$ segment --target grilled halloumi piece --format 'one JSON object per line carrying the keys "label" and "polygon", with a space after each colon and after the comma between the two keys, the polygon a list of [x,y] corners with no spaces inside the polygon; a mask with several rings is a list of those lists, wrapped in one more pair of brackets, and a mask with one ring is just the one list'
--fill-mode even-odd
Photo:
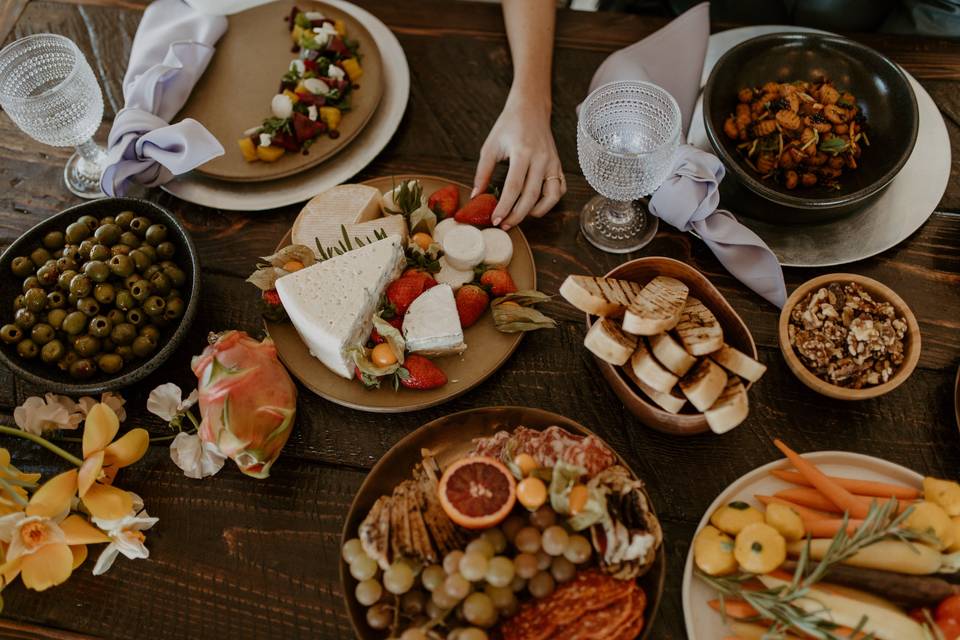
{"label": "grilled halloumi piece", "polygon": [[679,413],[687,401],[685,397],[674,390],[665,393],[657,390],[651,387],[638,378],[630,366],[624,366],[623,370],[625,374],[633,383],[637,385],[646,396],[652,401],[666,411],[675,414]]}
{"label": "grilled halloumi piece", "polygon": [[654,357],[649,348],[645,339],[641,336],[637,342],[637,346],[630,359],[629,365],[636,377],[650,387],[662,393],[668,393],[677,383],[679,378],[661,365]]}
{"label": "grilled halloumi piece", "polygon": [[701,356],[713,353],[723,347],[723,331],[718,321],[712,312],[696,298],[688,297],[681,314],[680,319],[676,326],[676,332],[687,351],[694,356]]}
{"label": "grilled halloumi piece", "polygon": [[650,350],[659,362],[667,369],[677,376],[684,376],[696,363],[696,358],[688,353],[684,347],[670,334],[665,332],[649,337]]}
{"label": "grilled halloumi piece", "polygon": [[639,293],[642,287],[638,284],[630,281],[608,278],[577,275],[569,275],[562,284],[559,291],[560,295],[576,308],[587,313],[604,317],[620,315],[630,303]]}
{"label": "grilled halloumi piece", "polygon": [[679,383],[682,392],[699,411],[703,412],[710,408],[721,394],[727,382],[727,374],[721,367],[708,358],[703,358]]}
{"label": "grilled halloumi piece", "polygon": [[412,556],[414,552],[409,519],[409,512],[407,508],[406,496],[408,481],[403,481],[394,488],[391,505],[391,540],[394,557],[403,556]]}
{"label": "grilled halloumi piece", "polygon": [[749,414],[749,404],[746,389],[737,375],[731,375],[721,394],[709,409],[704,412],[705,419],[713,432],[720,434],[728,432],[743,422]]}
{"label": "grilled halloumi piece", "polygon": [[657,276],[646,285],[632,301],[624,314],[623,328],[627,333],[646,336],[655,335],[672,329],[677,325],[689,291],[687,285],[677,279],[665,276]]}
{"label": "grilled halloumi piece", "polygon": [[584,340],[584,346],[600,359],[614,365],[624,365],[636,349],[637,345],[637,338],[622,331],[620,327],[613,321],[606,318],[599,318],[590,328]]}
{"label": "grilled halloumi piece", "polygon": [[728,345],[724,344],[719,350],[711,354],[711,358],[730,372],[752,382],[756,382],[766,372],[766,366],[735,348]]}
{"label": "grilled halloumi piece", "polygon": [[365,553],[371,558],[375,559],[380,567],[385,570],[391,566],[392,561],[390,535],[391,498],[387,496],[380,496],[375,503],[359,527],[358,535]]}
{"label": "grilled halloumi piece", "polygon": [[466,537],[448,517],[441,506],[437,497],[437,480],[427,471],[419,467],[414,470],[414,475],[419,486],[420,493],[426,501],[421,513],[428,532],[437,550],[442,557],[451,551],[462,548],[466,543]]}
{"label": "grilled halloumi piece", "polygon": [[414,556],[426,562],[435,563],[439,560],[429,536],[422,514],[422,505],[426,503],[418,482],[410,484],[406,492],[412,543],[414,550]]}

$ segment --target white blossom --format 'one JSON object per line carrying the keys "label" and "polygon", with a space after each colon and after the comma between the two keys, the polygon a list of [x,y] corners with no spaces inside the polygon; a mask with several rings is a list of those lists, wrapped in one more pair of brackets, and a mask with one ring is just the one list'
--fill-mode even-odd
{"label": "white blossom", "polygon": [[195,388],[184,401],[182,397],[182,391],[175,383],[165,383],[152,390],[149,395],[146,406],[147,410],[169,423],[196,403],[198,396],[198,392]]}
{"label": "white blossom", "polygon": [[111,541],[101,553],[93,570],[93,575],[101,575],[109,569],[120,553],[129,559],[145,559],[149,557],[149,551],[145,545],[145,537],[142,532],[150,528],[160,520],[155,517],[150,517],[143,508],[143,501],[139,496],[131,492],[134,502],[133,510],[127,516],[114,520],[92,519],[95,524],[108,535]]}
{"label": "white blossom", "polygon": [[71,419],[70,414],[66,408],[56,400],[49,401],[39,397],[33,396],[26,399],[24,403],[14,409],[14,420],[18,427],[24,431],[36,435],[40,435],[45,432],[57,429],[70,429],[75,428],[76,424],[71,425]]}
{"label": "white blossom", "polygon": [[202,441],[199,435],[180,432],[170,445],[170,453],[172,461],[190,478],[199,479],[216,474],[223,466],[226,458],[214,444]]}

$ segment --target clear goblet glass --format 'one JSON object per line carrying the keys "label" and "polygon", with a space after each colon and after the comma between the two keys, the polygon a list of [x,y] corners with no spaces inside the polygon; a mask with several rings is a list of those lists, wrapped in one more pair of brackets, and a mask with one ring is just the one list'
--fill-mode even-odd
{"label": "clear goblet glass", "polygon": [[102,121],[104,107],[102,93],[92,69],[78,47],[68,38],[53,34],[35,34],[16,41],[0,50],[0,105],[18,127],[38,142],[59,147],[76,146],[76,151],[68,161],[64,173],[67,189],[84,199],[103,197],[99,182],[106,159],[105,151],[91,140]]}
{"label": "clear goblet glass", "polygon": [[641,248],[653,238],[658,227],[657,219],[645,213],[643,204],[635,201],[654,192],[667,178],[680,137],[681,115],[678,105],[670,94],[658,86],[647,82],[626,81],[610,83],[599,87],[587,97],[580,109],[577,134],[579,163],[588,182],[599,193],[586,204],[581,213],[581,228],[586,238],[595,246],[607,252],[624,253]]}

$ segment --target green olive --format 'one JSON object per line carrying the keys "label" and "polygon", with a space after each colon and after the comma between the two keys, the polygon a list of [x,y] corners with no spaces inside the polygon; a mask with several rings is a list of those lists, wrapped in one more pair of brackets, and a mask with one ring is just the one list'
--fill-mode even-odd
{"label": "green olive", "polygon": [[99,219],[99,226],[116,224],[115,217],[113,216],[105,216]]}
{"label": "green olive", "polygon": [[63,308],[55,308],[48,311],[46,318],[46,322],[52,326],[56,330],[60,330],[64,320],[68,312]]}
{"label": "green olive", "polygon": [[68,371],[70,367],[75,362],[80,358],[76,353],[76,352],[68,348],[67,351],[63,356],[57,363],[58,368],[64,371]]}
{"label": "green olive", "polygon": [[75,307],[78,301],[81,297],[76,295],[72,293],[68,293],[67,302],[67,307]]}
{"label": "green olive", "polygon": [[54,339],[43,345],[40,354],[42,361],[49,364],[55,363],[62,359],[66,351],[65,347],[62,341],[58,339]]}
{"label": "green olive", "polygon": [[112,323],[106,316],[98,315],[91,319],[88,328],[89,333],[94,336],[100,338],[105,338],[109,336],[113,328]]}
{"label": "green olive", "polygon": [[97,364],[100,370],[107,374],[114,374],[120,371],[125,363],[122,356],[112,353],[103,353],[97,359]]}
{"label": "green olive", "polygon": [[83,273],[87,276],[94,282],[98,283],[106,281],[110,275],[110,269],[107,263],[99,260],[92,260],[87,262],[83,266]]}
{"label": "green olive", "polygon": [[84,358],[85,359],[78,359],[69,366],[69,372],[70,376],[76,379],[86,379],[92,377],[97,371],[96,365],[93,360]]}
{"label": "green olive", "polygon": [[22,292],[25,293],[33,288],[38,288],[43,286],[39,279],[34,274],[25,278],[22,284],[21,289]]}
{"label": "green olive", "polygon": [[130,223],[137,215],[132,211],[127,210],[119,213],[115,216],[115,222],[122,230],[126,230],[130,227]]}
{"label": "green olive", "polygon": [[128,311],[134,308],[138,305],[138,301],[133,297],[129,290],[123,289],[116,293],[115,298],[115,304],[118,309],[122,311]]}
{"label": "green olive", "polygon": [[35,265],[29,257],[25,256],[16,256],[11,262],[11,269],[14,275],[21,278],[24,278],[34,273]]}
{"label": "green olive", "polygon": [[58,277],[57,286],[61,289],[65,291],[69,291],[71,281],[78,273],[74,270],[67,270],[60,273]]}
{"label": "green olive", "polygon": [[0,339],[6,344],[14,344],[23,338],[23,330],[19,327],[13,324],[7,324],[0,327]]}
{"label": "green olive", "polygon": [[152,225],[146,230],[145,235],[146,242],[151,245],[156,246],[165,241],[168,234],[167,227],[162,224],[158,223]]}
{"label": "green olive", "polygon": [[151,263],[156,262],[158,257],[155,247],[151,245],[147,244],[143,244],[137,249],[144,253],[149,259]]}
{"label": "green olive", "polygon": [[170,280],[162,271],[159,271],[150,276],[149,280],[153,292],[161,296],[166,296],[172,288]]}
{"label": "green olive", "polygon": [[143,278],[148,280],[158,273],[162,273],[162,267],[158,264],[155,263],[145,269],[142,273]]}
{"label": "green olive", "polygon": [[31,252],[30,257],[32,261],[36,265],[43,265],[48,261],[53,258],[51,254],[46,248],[38,247]]}
{"label": "green olive", "polygon": [[118,345],[130,345],[137,336],[137,329],[132,323],[125,322],[125,318],[121,323],[115,323],[111,331],[110,336],[111,340]]}
{"label": "green olive", "polygon": [[61,273],[70,270],[76,270],[78,267],[78,263],[74,258],[66,256],[62,256],[56,260],[57,268]]}
{"label": "green olive", "polygon": [[31,339],[39,345],[43,345],[51,341],[55,336],[55,331],[53,327],[46,323],[38,323],[31,329]]}
{"label": "green olive", "polygon": [[98,284],[94,287],[93,296],[97,301],[97,302],[103,305],[109,305],[113,303],[115,299],[115,289],[112,283],[107,282]]}
{"label": "green olive", "polygon": [[157,326],[150,324],[142,327],[139,332],[139,335],[152,339],[155,342],[159,342],[161,332]]}
{"label": "green olive", "polygon": [[95,229],[100,224],[99,219],[91,215],[84,215],[79,217],[77,221],[86,225],[92,234]]}
{"label": "green olive", "polygon": [[123,244],[116,244],[111,247],[111,252],[112,256],[121,255],[128,255],[133,250],[130,246]]}
{"label": "green olive", "polygon": [[171,266],[169,267],[163,267],[163,272],[171,282],[172,286],[179,287],[183,286],[186,281],[186,274],[184,270],[176,266]]}
{"label": "green olive", "polygon": [[127,312],[126,317],[127,322],[135,326],[139,326],[143,324],[146,320],[145,314],[142,310],[138,308],[134,308]]}
{"label": "green olive", "polygon": [[81,243],[91,236],[92,230],[85,224],[79,221],[67,225],[65,237],[68,242],[75,244]]}
{"label": "green olive", "polygon": [[63,231],[55,230],[45,234],[42,240],[43,246],[49,250],[54,251],[52,250],[62,249],[65,243],[65,235]]}
{"label": "green olive", "polygon": [[132,284],[136,282],[144,279],[142,275],[134,273],[124,279],[124,287],[128,290],[132,285]]}
{"label": "green olive", "polygon": [[95,244],[91,249],[90,254],[88,258],[89,260],[106,261],[113,255],[110,248],[103,244]]}
{"label": "green olive", "polygon": [[115,244],[119,241],[120,236],[123,232],[119,226],[113,223],[101,223],[101,225],[95,230],[94,235],[98,242],[110,246]]}
{"label": "green olive", "polygon": [[106,315],[107,319],[111,322],[111,325],[114,325],[125,322],[125,315],[120,309],[113,308],[108,311]]}
{"label": "green olive", "polygon": [[26,359],[31,359],[36,358],[39,353],[39,347],[34,341],[26,337],[17,344],[17,351],[19,356]]}
{"label": "green olive", "polygon": [[128,256],[132,261],[136,270],[141,272],[147,268],[152,264],[152,260],[142,248],[138,248],[131,251]]}
{"label": "green olive", "polygon": [[124,362],[128,362],[132,361],[136,357],[130,345],[122,345],[121,346],[117,346],[114,352],[122,358]]}
{"label": "green olive", "polygon": [[15,297],[12,305],[14,312],[20,309],[25,308],[25,304],[24,295],[20,294]]}
{"label": "green olive", "polygon": [[17,310],[14,316],[14,323],[23,330],[31,329],[37,321],[37,318],[35,313],[25,308],[22,308]]}
{"label": "green olive", "polygon": [[129,290],[134,299],[140,302],[144,301],[152,292],[152,287],[150,282],[146,280],[140,280],[135,282],[130,286]]}
{"label": "green olive", "polygon": [[81,242],[78,246],[78,252],[80,257],[84,259],[89,259],[91,253],[94,246],[96,246],[96,242],[90,239],[86,239]]}
{"label": "green olive", "polygon": [[59,275],[55,262],[50,262],[37,269],[36,276],[42,286],[52,286],[57,282]]}
{"label": "green olive", "polygon": [[67,299],[65,295],[62,291],[54,290],[46,295],[46,307],[49,309],[60,309],[66,306]]}
{"label": "green olive", "polygon": [[135,355],[141,358],[147,357],[149,355],[155,350],[157,343],[156,341],[144,336],[138,336],[133,342],[131,347]]}
{"label": "green olive", "polygon": [[138,236],[142,237],[146,232],[152,223],[150,219],[143,216],[139,216],[130,221],[130,230],[137,234]]}
{"label": "green olive", "polygon": [[116,277],[125,278],[133,274],[136,266],[133,258],[129,255],[121,255],[114,255],[108,262],[110,270]]}
{"label": "green olive", "polygon": [[90,357],[96,355],[100,350],[100,340],[96,337],[92,335],[82,335],[77,337],[73,344],[74,348],[81,357]]}
{"label": "green olive", "polygon": [[131,231],[126,231],[121,234],[120,241],[121,244],[128,246],[132,249],[138,248],[143,243],[139,235]]}
{"label": "green olive", "polygon": [[113,353],[117,345],[108,337],[101,339],[101,352],[108,353]]}
{"label": "green olive", "polygon": [[166,303],[162,297],[155,295],[146,298],[143,304],[143,309],[147,315],[152,316],[161,315],[165,309]]}
{"label": "green olive", "polygon": [[88,323],[88,317],[83,313],[79,311],[74,311],[67,314],[62,323],[62,330],[71,336],[75,336],[81,334],[87,329]]}
{"label": "green olive", "polygon": [[38,287],[34,287],[27,290],[24,294],[24,300],[26,308],[36,313],[43,311],[46,306],[47,301],[47,297],[44,289]]}
{"label": "green olive", "polygon": [[92,317],[98,314],[100,310],[100,306],[94,297],[85,297],[78,300],[76,308],[88,317]]}
{"label": "green olive", "polygon": [[173,257],[176,252],[176,248],[174,244],[170,241],[166,241],[161,243],[156,247],[158,256],[162,258],[168,259]]}
{"label": "green olive", "polygon": [[177,297],[177,298],[168,299],[166,305],[163,316],[166,320],[175,320],[181,317],[185,310],[185,304],[182,298]]}
{"label": "green olive", "polygon": [[71,294],[79,298],[85,297],[91,294],[93,286],[92,280],[86,275],[82,274],[78,274],[71,279],[69,286],[69,290]]}
{"label": "green olive", "polygon": [[78,245],[71,244],[67,244],[64,248],[61,257],[69,258],[75,260],[79,260],[81,257]]}

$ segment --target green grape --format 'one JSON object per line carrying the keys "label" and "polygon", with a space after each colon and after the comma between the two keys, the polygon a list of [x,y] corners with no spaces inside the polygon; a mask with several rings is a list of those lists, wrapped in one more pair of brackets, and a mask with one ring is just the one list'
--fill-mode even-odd
{"label": "green grape", "polygon": [[421,574],[421,581],[425,589],[432,592],[443,583],[446,574],[442,566],[434,564],[425,568]]}
{"label": "green grape", "polygon": [[368,579],[358,583],[355,589],[355,596],[358,602],[365,606],[371,606],[380,600],[382,593],[382,586],[376,579]]}
{"label": "green grape", "polygon": [[535,511],[530,514],[530,523],[542,531],[554,525],[557,519],[556,513],[548,503],[541,506]]}
{"label": "green grape", "polygon": [[428,636],[424,630],[419,628],[409,628],[404,631],[400,636],[400,640],[428,640]]}
{"label": "green grape", "polygon": [[508,558],[503,556],[496,556],[489,561],[485,577],[486,580],[489,584],[500,587],[505,587],[511,583],[515,573],[514,562]]}
{"label": "green grape", "polygon": [[[366,555],[362,547],[360,540],[356,538],[353,538],[344,543],[342,550],[342,557],[348,564],[352,564],[355,558],[359,557],[361,555]],[[126,340],[120,343],[125,345]]]}
{"label": "green grape", "polygon": [[492,546],[494,554],[499,554],[505,551],[507,544],[507,539],[502,530],[498,528],[493,528],[485,531],[481,534],[481,538],[487,541]]}
{"label": "green grape", "polygon": [[482,627],[488,627],[493,625],[496,621],[497,615],[496,610],[490,597],[484,593],[480,592],[476,592],[467,597],[462,606],[462,612],[467,621],[474,625]]}
{"label": "green grape", "polygon": [[557,583],[563,583],[568,581],[573,578],[576,572],[576,568],[574,564],[563,556],[558,556],[553,559],[550,568],[550,572]]}
{"label": "green grape", "polygon": [[494,605],[498,610],[508,608],[516,599],[513,591],[509,585],[500,587],[492,584],[487,584],[484,591],[490,598]]}
{"label": "green grape", "polygon": [[526,521],[521,515],[512,515],[505,520],[501,526],[504,535],[509,542],[513,542],[518,532],[526,526]]}
{"label": "green grape", "polygon": [[444,591],[453,599],[459,602],[468,596],[472,589],[471,583],[465,577],[458,573],[456,573],[446,577],[443,586]]}
{"label": "green grape", "polygon": [[488,635],[481,629],[474,627],[462,629],[457,639],[458,640],[488,640]]}
{"label": "green grape", "polygon": [[535,555],[527,553],[519,553],[514,559],[515,571],[515,575],[523,579],[531,579],[538,571],[537,559]]}
{"label": "green grape", "polygon": [[414,579],[414,573],[408,564],[397,561],[386,570],[383,575],[383,585],[389,592],[398,595],[403,594],[410,590],[413,585]]}
{"label": "green grape", "polygon": [[539,530],[531,526],[527,526],[518,531],[514,540],[514,543],[518,550],[524,553],[534,554],[540,550],[541,542],[541,534]]}
{"label": "green grape", "polygon": [[541,572],[549,568],[552,561],[552,556],[551,556],[541,549],[541,550],[537,552],[536,557],[538,568]]}
{"label": "green grape", "polygon": [[555,583],[554,579],[550,573],[546,571],[539,571],[534,577],[529,580],[527,587],[533,597],[538,598],[543,598],[551,594],[555,587]]}
{"label": "green grape", "polygon": [[494,549],[492,544],[482,537],[479,537],[470,542],[465,549],[465,553],[477,552],[489,559],[494,556]]}
{"label": "green grape", "polygon": [[441,610],[446,611],[451,609],[457,605],[459,601],[448,594],[444,588],[436,588],[431,595],[431,601]]}
{"label": "green grape", "polygon": [[566,559],[576,564],[581,564],[589,560],[592,554],[592,548],[591,544],[587,538],[578,534],[574,534],[569,537],[568,544],[563,554]]}
{"label": "green grape", "polygon": [[446,555],[443,561],[443,568],[447,575],[455,573],[459,570],[459,563],[464,554],[461,550],[454,550]]}
{"label": "green grape", "polygon": [[566,530],[556,524],[547,528],[543,532],[541,542],[543,550],[551,556],[559,556],[563,554],[568,544],[569,536]]}
{"label": "green grape", "polygon": [[356,557],[350,565],[350,572],[353,577],[359,581],[367,580],[373,578],[376,574],[378,567],[376,561],[365,555]]}
{"label": "green grape", "polygon": [[487,557],[481,553],[474,551],[466,553],[461,559],[459,565],[459,572],[468,580],[475,582],[482,580],[487,571],[488,561]]}
{"label": "green grape", "polygon": [[393,621],[394,615],[394,611],[392,607],[385,603],[380,603],[372,606],[367,610],[366,617],[367,622],[370,627],[376,630],[382,630],[388,628]]}
{"label": "green grape", "polygon": [[406,615],[411,616],[417,616],[423,613],[426,603],[426,597],[422,590],[411,590],[403,595],[400,600],[401,611]]}

